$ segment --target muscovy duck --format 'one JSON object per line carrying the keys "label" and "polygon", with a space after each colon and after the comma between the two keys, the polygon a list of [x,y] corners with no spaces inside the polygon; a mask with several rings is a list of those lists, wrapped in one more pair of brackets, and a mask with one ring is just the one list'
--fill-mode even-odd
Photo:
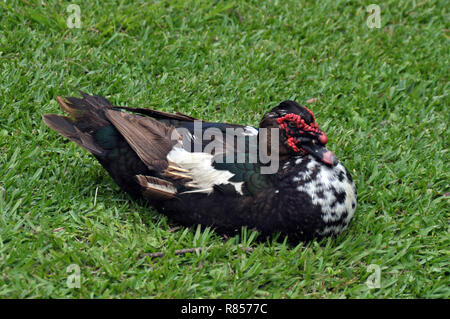
{"label": "muscovy duck", "polygon": [[92,153],[119,186],[133,197],[143,197],[154,207],[174,221],[187,226],[198,224],[211,227],[221,234],[233,234],[244,226],[258,231],[264,238],[275,233],[287,236],[289,241],[303,241],[337,235],[346,229],[356,210],[357,196],[355,185],[350,174],[331,151],[326,148],[327,136],[318,128],[312,111],[294,101],[284,101],[263,116],[259,128],[223,123],[201,122],[190,116],[179,113],[172,114],[150,109],[113,106],[106,98],[81,92],[82,98],[69,97],[56,99],[61,108],[71,117],[49,114],[42,116],[45,124]]}

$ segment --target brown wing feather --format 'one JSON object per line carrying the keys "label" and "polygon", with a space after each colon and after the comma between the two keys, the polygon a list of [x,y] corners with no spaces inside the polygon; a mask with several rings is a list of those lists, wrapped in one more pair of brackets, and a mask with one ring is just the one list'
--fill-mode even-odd
{"label": "brown wing feather", "polygon": [[153,170],[162,171],[166,169],[168,165],[166,157],[173,147],[181,138],[173,126],[169,127],[151,118],[113,110],[105,110],[105,115],[111,122],[126,140],[142,161],[146,164],[149,169]]}
{"label": "brown wing feather", "polygon": [[168,181],[151,176],[136,175],[136,179],[141,187],[143,196],[153,199],[160,200],[164,200],[171,199],[176,197],[177,190],[173,184]]}
{"label": "brown wing feather", "polygon": [[179,112],[171,113],[149,109],[141,108],[134,108],[122,106],[115,106],[114,108],[118,109],[122,109],[128,111],[142,114],[150,116],[156,119],[171,119],[191,122],[196,120],[196,118],[184,114]]}

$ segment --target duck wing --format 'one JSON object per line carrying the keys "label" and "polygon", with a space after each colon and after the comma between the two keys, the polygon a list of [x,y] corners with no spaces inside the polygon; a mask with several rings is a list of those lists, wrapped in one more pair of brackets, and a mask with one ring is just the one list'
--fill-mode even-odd
{"label": "duck wing", "polygon": [[261,164],[256,161],[257,155],[257,141],[258,129],[254,127],[235,124],[207,122],[198,120],[188,115],[177,113],[173,114],[149,109],[119,106],[115,108],[151,117],[164,124],[173,126],[182,138],[182,146],[188,153],[178,149],[168,154],[169,164],[163,175],[170,179],[184,182],[185,189],[180,193],[206,193],[210,194],[214,191],[225,193],[256,196],[260,192],[273,186],[273,176],[261,173]]}

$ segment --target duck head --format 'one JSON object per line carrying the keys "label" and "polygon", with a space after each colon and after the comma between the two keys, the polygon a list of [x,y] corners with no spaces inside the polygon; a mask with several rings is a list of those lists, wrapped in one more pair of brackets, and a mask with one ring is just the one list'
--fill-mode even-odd
{"label": "duck head", "polygon": [[284,156],[303,155],[310,154],[320,161],[329,165],[333,166],[337,164],[338,160],[334,154],[324,146],[328,141],[326,134],[320,130],[316,122],[312,111],[305,107],[300,105],[296,102],[287,100],[282,102],[276,107],[264,115],[259,128],[276,128],[280,129],[280,156]]}

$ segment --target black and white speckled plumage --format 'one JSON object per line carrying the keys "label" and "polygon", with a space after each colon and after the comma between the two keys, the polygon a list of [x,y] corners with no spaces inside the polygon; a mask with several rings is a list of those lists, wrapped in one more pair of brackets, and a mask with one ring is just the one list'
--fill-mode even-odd
{"label": "black and white speckled plumage", "polygon": [[306,206],[305,210],[316,211],[320,218],[320,222],[311,228],[315,228],[313,236],[320,236],[337,235],[346,229],[356,210],[357,197],[357,193],[355,185],[351,176],[345,168],[340,162],[336,166],[331,167],[320,162],[308,155],[303,157],[299,156],[286,162],[282,169],[284,176],[279,187],[294,190],[288,194],[293,198],[288,200],[296,201],[297,196],[301,197],[303,202],[298,205]]}
{"label": "black and white speckled plumage", "polygon": [[[192,143],[195,118],[178,113],[173,114],[147,109],[138,109],[112,106],[107,100],[99,96],[90,96],[83,93],[83,99],[71,98],[57,99],[62,109],[68,112],[72,118],[55,115],[44,115],[44,121],[48,126],[93,153],[120,187],[134,197],[144,197],[160,212],[181,224],[210,226],[220,233],[232,234],[239,231],[242,226],[258,230],[264,237],[279,232],[291,241],[307,240],[328,236],[337,235],[347,228],[356,210],[357,197],[355,185],[349,172],[325,146],[328,139],[318,127],[311,111],[292,101],[286,101],[265,114],[259,128],[281,128],[279,169],[274,174],[261,174],[262,163],[218,163],[213,160],[213,156],[202,149],[198,152],[190,152],[180,148],[179,138],[188,134]],[[258,134],[258,129],[252,127],[222,123],[203,122],[204,128],[214,128],[224,132],[228,128],[242,128],[242,136],[246,137]],[[122,112],[122,108],[137,114]]]}

